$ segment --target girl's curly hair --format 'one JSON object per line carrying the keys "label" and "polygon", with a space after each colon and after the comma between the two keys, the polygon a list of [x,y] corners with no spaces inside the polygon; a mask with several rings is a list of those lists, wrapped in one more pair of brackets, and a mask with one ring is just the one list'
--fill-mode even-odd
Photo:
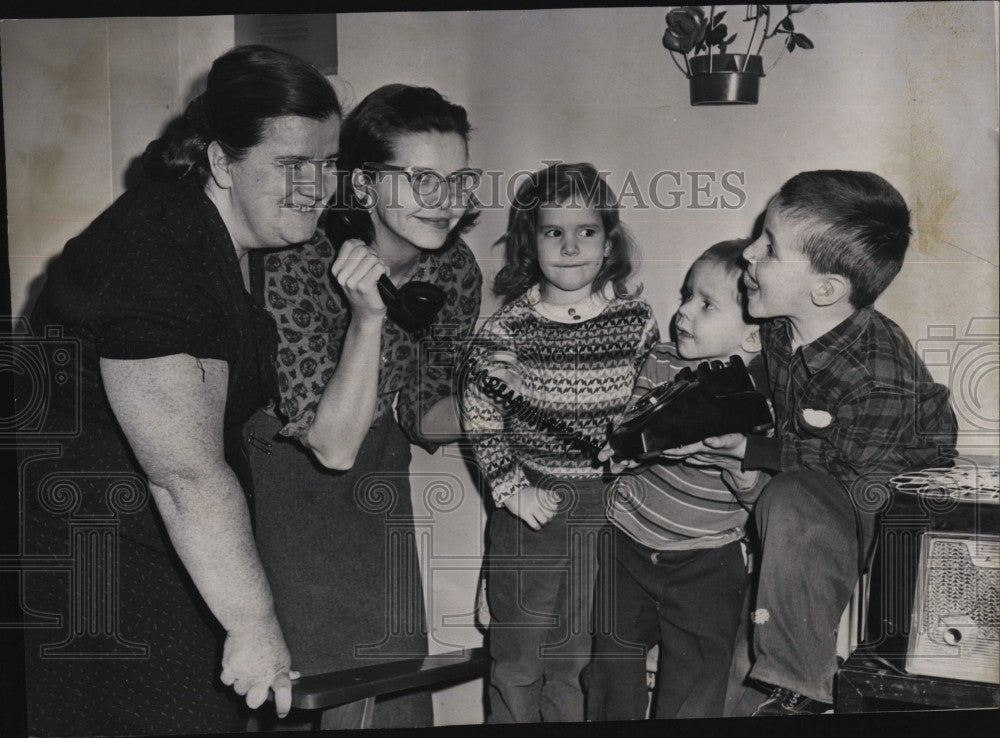
{"label": "girl's curly hair", "polygon": [[616,297],[625,297],[640,292],[630,293],[626,283],[633,270],[635,244],[620,219],[618,205],[610,188],[595,167],[589,163],[558,163],[534,173],[521,184],[511,205],[506,233],[493,245],[503,244],[505,248],[505,264],[496,275],[492,291],[507,305],[543,279],[537,256],[537,230],[540,208],[546,205],[589,207],[599,215],[611,248],[592,285],[592,290],[599,293],[608,282],[612,283]]}

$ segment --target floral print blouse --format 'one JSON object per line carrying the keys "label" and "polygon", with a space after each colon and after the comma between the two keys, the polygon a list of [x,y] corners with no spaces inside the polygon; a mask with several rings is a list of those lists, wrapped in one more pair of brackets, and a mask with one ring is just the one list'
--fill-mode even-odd
{"label": "floral print blouse", "polygon": [[[321,394],[337,367],[350,318],[350,305],[329,271],[338,250],[320,230],[303,247],[270,253],[264,257],[264,290],[266,307],[276,319],[279,335],[277,367],[279,387],[278,414],[286,423],[280,434],[300,438],[311,426]],[[419,434],[419,420],[438,400],[453,394],[453,377],[462,354],[460,341],[472,333],[480,308],[482,275],[474,256],[461,239],[440,251],[423,251],[411,279],[436,283],[447,292],[447,302],[430,328],[409,334],[387,317],[383,323],[381,361],[374,423],[396,406],[397,420],[409,440],[432,452],[439,445]]]}

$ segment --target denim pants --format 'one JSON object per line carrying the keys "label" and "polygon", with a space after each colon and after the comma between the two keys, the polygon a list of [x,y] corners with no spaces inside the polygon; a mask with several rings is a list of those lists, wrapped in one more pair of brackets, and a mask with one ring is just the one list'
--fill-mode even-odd
{"label": "denim pants", "polygon": [[604,492],[606,485],[602,480],[545,480],[538,485],[559,492],[560,500],[555,516],[537,532],[504,507],[492,512],[488,527],[487,594],[491,617],[488,640],[491,662],[488,721],[492,723],[531,722],[567,722],[583,720],[583,692],[578,678],[590,658],[591,646],[590,618],[598,560],[597,551],[601,539],[610,536],[610,528],[604,516]]}
{"label": "denim pants", "polygon": [[615,529],[614,565],[603,567],[598,590],[598,601],[611,605],[602,615],[596,615],[593,661],[584,669],[588,720],[632,720],[645,718],[647,704],[646,651],[655,644],[660,644],[654,718],[692,718],[719,717],[722,713],[730,665],[748,577],[739,540],[718,548],[660,552],[641,546],[625,533]]}
{"label": "denim pants", "polygon": [[836,671],[836,640],[838,624],[859,577],[859,551],[866,551],[873,537],[875,514],[860,510],[857,515],[852,498],[839,482],[827,475],[809,471],[790,471],[777,475],[765,486],[754,510],[761,548],[758,589],[752,617],[754,663],[749,677],[769,685],[784,687],[823,702],[832,702],[833,677]]}

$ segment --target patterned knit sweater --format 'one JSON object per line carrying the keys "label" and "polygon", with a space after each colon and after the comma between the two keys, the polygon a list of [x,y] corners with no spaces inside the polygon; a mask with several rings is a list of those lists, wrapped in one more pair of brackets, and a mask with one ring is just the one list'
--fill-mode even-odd
{"label": "patterned knit sweater", "polygon": [[530,291],[501,308],[483,326],[470,351],[463,397],[463,423],[473,443],[476,460],[498,507],[510,496],[546,476],[581,478],[602,476],[594,448],[605,444],[610,423],[626,408],[640,366],[660,335],[651,306],[641,298],[613,299],[596,315],[580,322],[558,322],[544,316],[534,307]]}

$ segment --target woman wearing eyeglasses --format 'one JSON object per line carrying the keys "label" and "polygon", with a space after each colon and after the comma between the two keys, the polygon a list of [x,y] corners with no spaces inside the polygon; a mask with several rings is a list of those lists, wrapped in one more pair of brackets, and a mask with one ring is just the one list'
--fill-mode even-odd
{"label": "woman wearing eyeglasses", "polygon": [[[472,193],[481,173],[468,167],[469,124],[465,110],[431,89],[394,84],[374,90],[345,118],[340,137],[340,185],[319,233],[304,247],[265,254],[258,281],[280,331],[277,369],[281,395],[272,411],[258,413],[247,426],[255,485],[259,546],[295,670],[307,675],[427,655],[426,624],[414,532],[409,479],[410,443],[432,450],[459,437],[460,427],[452,395],[454,341],[471,333],[479,313],[482,276],[472,253],[459,236],[476,222]],[[430,694],[426,692],[387,698],[377,702],[372,727],[415,727],[432,725]],[[292,713],[276,727],[354,728],[362,726],[362,705],[352,704],[317,713]],[[442,291],[443,306],[430,326],[408,298]]]}

